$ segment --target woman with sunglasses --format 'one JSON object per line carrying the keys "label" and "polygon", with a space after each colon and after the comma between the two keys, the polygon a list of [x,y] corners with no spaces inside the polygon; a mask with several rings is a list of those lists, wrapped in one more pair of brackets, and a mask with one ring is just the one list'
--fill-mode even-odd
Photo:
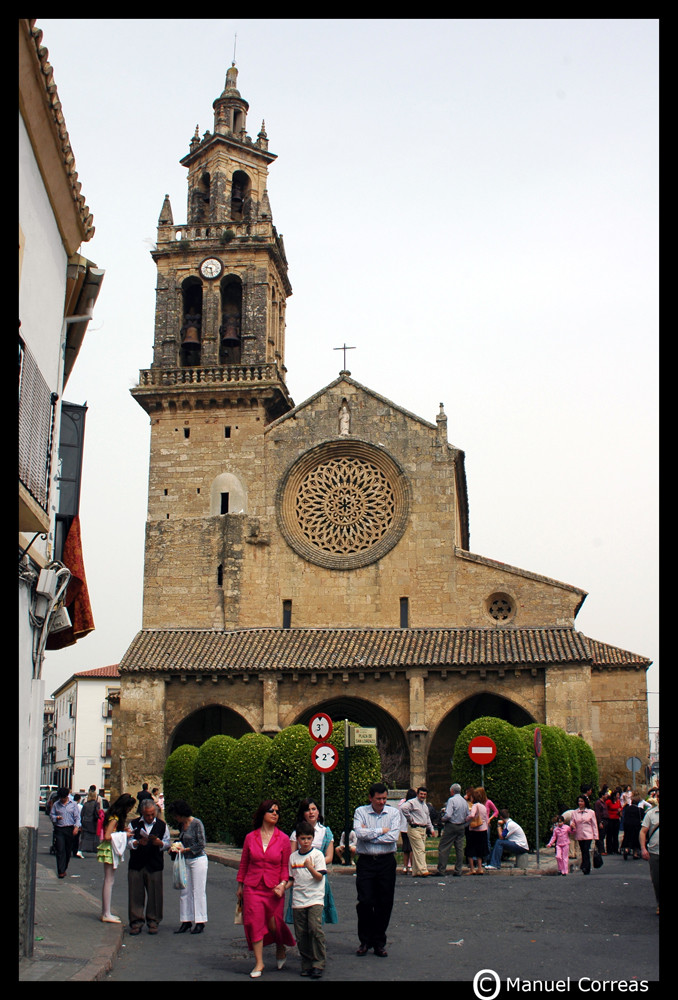
{"label": "woman with sunglasses", "polygon": [[284,894],[289,872],[288,865],[291,850],[289,838],[277,826],[280,813],[280,804],[275,800],[267,799],[262,802],[254,816],[253,829],[245,838],[237,878],[237,898],[242,907],[242,916],[248,947],[254,954],[255,966],[250,973],[250,978],[259,978],[264,970],[263,949],[265,945],[275,943],[277,967],[281,970],[285,965],[286,945],[295,946],[295,941],[284,921]]}

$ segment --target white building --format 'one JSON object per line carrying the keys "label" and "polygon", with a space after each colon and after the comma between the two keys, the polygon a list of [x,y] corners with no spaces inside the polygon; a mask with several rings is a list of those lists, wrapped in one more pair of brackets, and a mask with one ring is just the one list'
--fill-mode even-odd
{"label": "white building", "polygon": [[70,788],[74,792],[86,792],[92,784],[104,789],[110,788],[109,778],[111,754],[111,707],[107,697],[113,692],[119,691],[119,674],[117,664],[75,673],[53,693],[55,708],[55,741],[54,784]]}
{"label": "white building", "polygon": [[[33,19],[19,19],[19,616],[19,954],[32,955],[39,792],[45,692],[41,673],[45,649],[72,644],[93,628],[80,549],[78,507],[85,406],[64,403],[63,392],[81,346],[104,273],[79,253],[80,245],[93,237],[92,217],[83,197],[47,50]],[[62,605],[78,609],[75,618],[66,618]],[[77,580],[79,593],[70,603],[75,587]]]}

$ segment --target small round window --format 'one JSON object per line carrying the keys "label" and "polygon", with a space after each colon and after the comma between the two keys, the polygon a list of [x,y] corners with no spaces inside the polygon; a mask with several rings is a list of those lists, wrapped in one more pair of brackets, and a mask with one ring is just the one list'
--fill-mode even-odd
{"label": "small round window", "polygon": [[494,593],[487,599],[486,606],[487,613],[494,622],[499,625],[507,623],[514,617],[515,611],[515,602],[508,594],[502,593]]}

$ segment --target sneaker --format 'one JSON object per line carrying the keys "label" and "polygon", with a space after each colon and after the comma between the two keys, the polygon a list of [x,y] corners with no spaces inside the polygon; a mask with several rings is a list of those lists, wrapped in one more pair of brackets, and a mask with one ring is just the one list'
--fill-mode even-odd
{"label": "sneaker", "polygon": [[486,870],[499,870],[499,869],[492,865],[486,865],[484,866]]}

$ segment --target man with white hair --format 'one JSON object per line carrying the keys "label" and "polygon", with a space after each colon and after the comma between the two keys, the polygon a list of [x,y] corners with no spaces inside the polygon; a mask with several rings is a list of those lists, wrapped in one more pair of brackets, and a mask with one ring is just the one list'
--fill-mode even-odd
{"label": "man with white hair", "polygon": [[448,857],[453,844],[455,848],[455,868],[452,874],[457,877],[462,875],[464,856],[465,835],[468,823],[469,811],[468,804],[461,794],[461,786],[455,782],[450,788],[451,796],[448,800],[441,818],[443,829],[439,845],[438,856],[437,874],[441,876],[446,875]]}

